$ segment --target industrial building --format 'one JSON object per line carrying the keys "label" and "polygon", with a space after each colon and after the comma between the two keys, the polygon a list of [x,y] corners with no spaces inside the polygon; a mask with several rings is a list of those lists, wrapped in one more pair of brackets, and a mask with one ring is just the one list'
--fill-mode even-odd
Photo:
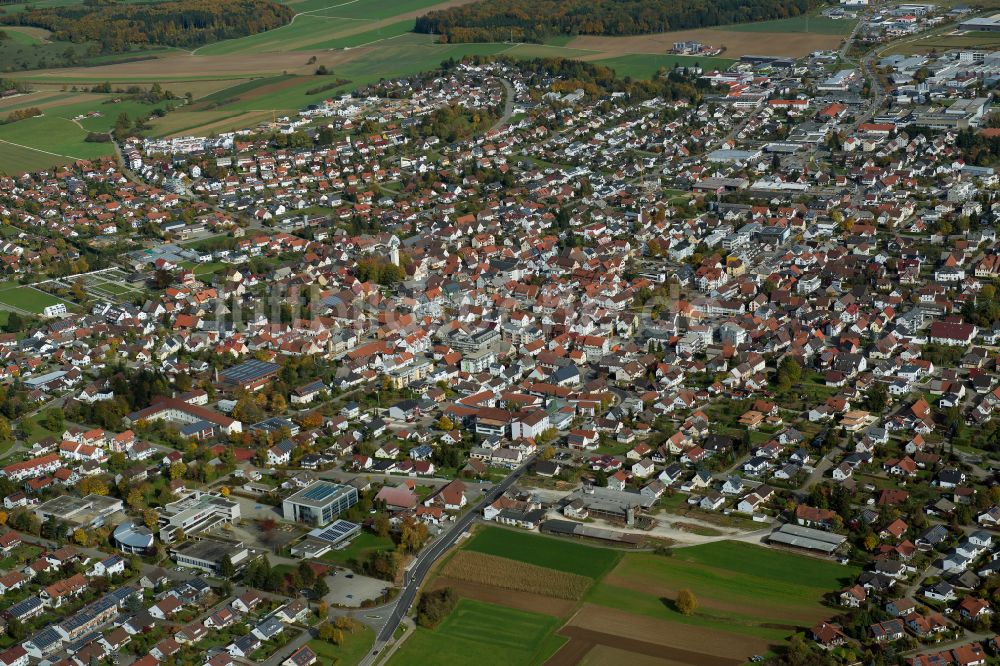
{"label": "industrial building", "polygon": [[337,516],[358,502],[358,494],[357,489],[350,486],[324,481],[318,481],[283,500],[283,515],[286,520],[301,522],[319,527],[329,524]]}
{"label": "industrial building", "polygon": [[975,17],[961,22],[959,26],[960,30],[976,32],[1000,32],[1000,14],[988,17]]}
{"label": "industrial building", "polygon": [[769,542],[830,554],[834,553],[846,540],[845,536],[788,523],[783,525],[768,537]]}

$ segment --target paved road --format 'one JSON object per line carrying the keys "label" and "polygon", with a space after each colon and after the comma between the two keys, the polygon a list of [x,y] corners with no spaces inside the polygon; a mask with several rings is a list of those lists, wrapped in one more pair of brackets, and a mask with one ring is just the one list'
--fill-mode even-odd
{"label": "paved road", "polygon": [[[348,615],[375,628],[377,636],[373,647],[359,666],[372,666],[379,657],[410,609],[423,582],[434,562],[449,549],[480,515],[483,508],[512,486],[524,473],[533,461],[533,456],[521,467],[515,470],[499,484],[485,491],[483,498],[473,506],[434,542],[429,545],[418,557],[413,564],[402,592],[391,602],[382,606],[363,609],[346,609],[331,607],[329,613],[331,618],[341,615]],[[291,654],[314,637],[315,629],[305,632],[277,651],[260,666],[278,666]],[[273,563],[278,560],[269,554]]]}
{"label": "paved road", "polygon": [[505,89],[505,100],[503,113],[499,120],[486,132],[488,133],[498,129],[505,125],[509,120],[513,114],[513,108],[515,91],[511,82],[506,79],[500,78],[499,81]]}
{"label": "paved road", "polygon": [[446,533],[422,552],[411,567],[405,586],[393,605],[384,607],[383,612],[388,610],[388,620],[378,633],[373,650],[360,662],[360,666],[369,666],[375,662],[375,653],[380,652],[393,635],[415,600],[420,587],[435,561],[457,542],[479,516],[484,507],[509,489],[524,473],[534,459],[534,455],[520,467],[514,471],[461,516]]}

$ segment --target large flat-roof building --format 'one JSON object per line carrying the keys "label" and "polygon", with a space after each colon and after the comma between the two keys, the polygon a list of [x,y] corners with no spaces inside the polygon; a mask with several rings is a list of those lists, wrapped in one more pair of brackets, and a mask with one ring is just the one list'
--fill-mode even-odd
{"label": "large flat-roof building", "polygon": [[324,481],[318,481],[283,500],[283,515],[286,520],[300,522],[316,526],[324,526],[331,522],[337,516],[358,502],[358,494],[357,489],[351,486]]}
{"label": "large flat-roof building", "polygon": [[788,523],[783,525],[768,537],[769,542],[830,554],[834,553],[847,539],[845,536]]}
{"label": "large flat-roof building", "polygon": [[184,535],[191,536],[215,528],[227,523],[233,523],[241,518],[240,506],[238,502],[210,493],[199,491],[192,491],[178,500],[163,507],[160,516],[159,538],[166,543],[172,543],[177,537],[179,531],[183,531]]}
{"label": "large flat-roof building", "polygon": [[227,556],[233,565],[239,567],[244,565],[255,557],[259,556],[260,552],[249,549],[242,542],[211,539],[204,539],[195,541],[187,541],[171,549],[171,555],[178,565],[201,570],[217,575],[221,573],[221,564]]}
{"label": "large flat-roof building", "polygon": [[995,15],[988,17],[974,17],[961,22],[959,26],[959,30],[979,32],[1000,32],[1000,15]]}
{"label": "large flat-roof building", "polygon": [[38,519],[44,521],[50,518],[66,522],[74,527],[99,527],[103,525],[108,517],[123,509],[123,502],[119,499],[105,496],[89,495],[81,498],[63,494],[35,507],[34,512]]}
{"label": "large flat-roof building", "polygon": [[281,366],[275,363],[252,359],[221,371],[220,378],[225,384],[236,387],[241,387],[245,389],[255,391],[260,389],[276,378]]}

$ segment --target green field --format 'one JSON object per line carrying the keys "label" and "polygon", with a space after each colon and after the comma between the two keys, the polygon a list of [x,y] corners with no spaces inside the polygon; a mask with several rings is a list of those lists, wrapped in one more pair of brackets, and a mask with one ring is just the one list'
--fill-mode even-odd
{"label": "green field", "polygon": [[758,22],[727,25],[719,28],[720,30],[736,32],[809,33],[828,35],[848,35],[854,28],[856,21],[832,19],[821,16],[800,16],[792,18]]}
{"label": "green field", "polygon": [[[84,140],[89,132],[109,132],[120,113],[125,113],[132,119],[149,113],[153,107],[140,102],[126,101],[116,104],[103,104],[111,95],[97,100],[51,107],[44,110],[44,115],[0,126],[0,143],[0,166],[0,173],[18,173],[44,169],[78,159],[89,159],[114,153],[111,143],[89,143]],[[99,117],[85,117],[79,120],[73,119],[93,111],[101,113]]]}
{"label": "green field", "polygon": [[34,288],[25,286],[0,288],[0,302],[18,309],[40,314],[44,307],[60,303],[66,303],[69,307],[69,302]]}
{"label": "green field", "polygon": [[563,539],[542,536],[522,531],[517,531],[491,527],[487,527],[478,531],[465,545],[464,549],[495,555],[597,579],[607,573],[620,558],[620,551],[593,547]]}
{"label": "green field", "polygon": [[629,55],[597,60],[592,62],[612,68],[619,77],[630,77],[634,79],[651,79],[660,68],[672,69],[678,66],[685,67],[691,67],[698,66],[707,71],[715,69],[724,70],[728,69],[735,61],[731,59],[712,57],[642,54],[644,55]]}
{"label": "green field", "polygon": [[311,640],[307,645],[315,652],[320,659],[319,664],[336,664],[346,666],[352,666],[358,664],[364,657],[375,642],[375,632],[369,627],[364,624],[362,629],[354,633],[345,633],[345,642],[340,645],[334,645],[318,639]]}
{"label": "green field", "polygon": [[[484,652],[510,663],[534,663],[553,653],[563,639],[555,633],[561,624],[579,616],[616,618],[663,634],[664,645],[698,651],[698,645],[685,643],[685,637],[694,631],[701,641],[709,636],[732,649],[763,650],[784,643],[792,635],[837,612],[822,601],[854,579],[860,570],[829,561],[734,541],[722,541],[674,550],[672,555],[596,548],[572,541],[550,538],[527,532],[488,527],[480,529],[461,548],[593,577],[596,581],[572,611],[559,618],[536,616],[530,630],[522,627],[523,611],[463,597],[454,613],[435,631],[420,629],[406,641],[392,663],[404,665],[437,658],[437,663],[468,663],[462,655],[466,635],[488,647]],[[699,604],[694,614],[684,615],[677,610],[673,602],[681,588],[692,590]],[[508,644],[516,637],[522,637],[517,646]]]}
{"label": "green field", "polygon": [[61,66],[66,63],[65,55],[68,50],[73,52],[77,58],[81,59],[85,58],[89,45],[85,44],[75,44],[68,42],[50,42],[44,43],[27,34],[11,30],[7,30],[8,39],[0,41],[0,72],[12,72],[56,66]]}
{"label": "green field", "polygon": [[371,552],[393,550],[396,546],[390,537],[380,537],[370,532],[360,532],[350,543],[346,548],[339,550],[332,550],[321,557],[324,562],[345,565],[352,561],[362,562]]}
{"label": "green field", "polygon": [[[252,52],[330,49],[356,46],[407,32],[413,28],[414,20],[408,19],[380,28],[374,28],[364,31],[365,24],[387,19],[409,12],[417,11],[438,4],[440,0],[359,0],[332,3],[327,0],[306,0],[286,3],[299,13],[289,24],[267,32],[208,45],[197,49],[198,55],[224,55]],[[354,38],[355,33],[368,35],[360,40]]]}
{"label": "green field", "polygon": [[434,630],[418,628],[415,634],[409,637],[388,662],[394,666],[438,664],[468,664],[505,666],[543,663],[565,640],[553,634],[560,622],[557,618],[467,599],[461,599],[452,613]]}
{"label": "green field", "polygon": [[[842,588],[859,573],[858,569],[826,561],[733,541],[721,541],[688,548],[676,549],[672,557],[643,553],[627,553],[610,576],[598,583],[585,597],[587,602],[663,620],[763,638],[773,642],[782,642],[798,627],[828,616],[831,611],[820,603],[824,596]],[[698,613],[683,616],[669,603],[680,589],[690,589],[699,601]]]}
{"label": "green field", "polygon": [[13,42],[20,45],[31,45],[40,44],[41,40],[39,38],[16,29],[12,29],[11,27],[0,27],[0,32],[5,33],[8,39]]}

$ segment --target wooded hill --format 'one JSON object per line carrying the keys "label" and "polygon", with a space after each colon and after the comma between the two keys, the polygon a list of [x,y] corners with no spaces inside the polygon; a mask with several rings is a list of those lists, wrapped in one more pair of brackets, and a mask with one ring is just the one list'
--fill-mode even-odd
{"label": "wooded hill", "polygon": [[157,4],[88,3],[81,5],[36,9],[1,17],[0,23],[41,27],[52,31],[54,40],[99,43],[104,54],[124,52],[139,46],[153,45],[192,47],[216,41],[240,37],[276,28],[289,22],[295,13],[288,6],[267,0],[176,0]]}
{"label": "wooded hill", "polygon": [[818,4],[818,0],[480,0],[474,3],[431,12],[418,18],[414,29],[418,32],[439,34],[447,42],[480,42],[505,41],[540,42],[557,35],[634,35],[785,18],[799,16]]}

